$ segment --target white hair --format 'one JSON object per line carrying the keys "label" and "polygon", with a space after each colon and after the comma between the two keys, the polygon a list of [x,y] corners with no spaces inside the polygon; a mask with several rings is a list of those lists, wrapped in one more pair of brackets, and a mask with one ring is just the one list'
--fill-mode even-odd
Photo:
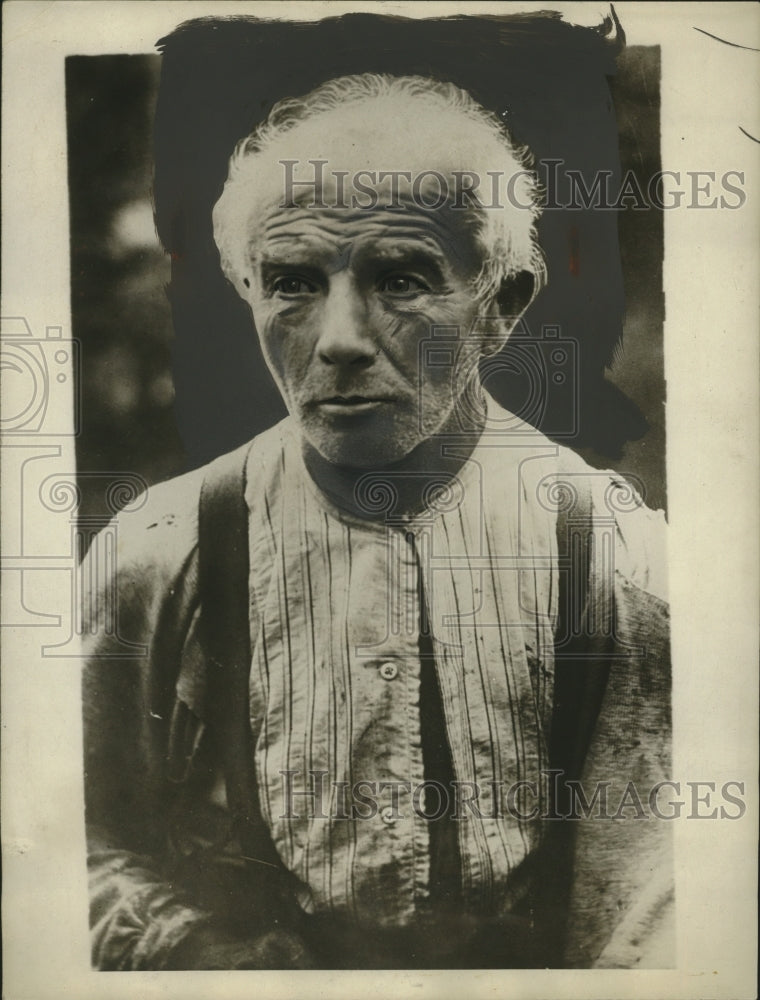
{"label": "white hair", "polygon": [[[537,183],[528,149],[516,147],[499,118],[478,104],[469,93],[453,84],[418,76],[395,77],[383,74],[364,74],[333,78],[303,97],[280,100],[267,117],[250,135],[240,140],[230,158],[228,176],[221,196],[213,209],[214,236],[225,275],[239,289],[243,274],[251,264],[248,254],[250,214],[244,211],[262,185],[256,176],[268,152],[295,128],[323,116],[343,116],[348,108],[382,99],[394,100],[395,106],[409,112],[409,106],[421,105],[419,114],[407,117],[412,126],[407,138],[401,132],[401,142],[418,143],[420,115],[433,116],[439,130],[445,115],[457,117],[446,140],[468,168],[484,179],[490,170],[511,179],[506,203],[494,207],[471,201],[466,210],[474,215],[474,228],[482,253],[482,267],[474,282],[474,294],[482,301],[497,294],[504,281],[526,271],[533,275],[533,295],[545,281],[545,267],[534,228],[539,214]],[[397,129],[388,139],[398,144],[399,138]]]}

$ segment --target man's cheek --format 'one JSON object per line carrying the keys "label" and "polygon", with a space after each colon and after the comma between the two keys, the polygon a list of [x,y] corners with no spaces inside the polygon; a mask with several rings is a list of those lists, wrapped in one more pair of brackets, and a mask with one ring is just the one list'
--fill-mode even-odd
{"label": "man's cheek", "polygon": [[271,365],[275,367],[289,390],[297,392],[309,373],[313,355],[313,344],[308,331],[299,324],[279,321],[270,324],[266,336],[266,349]]}
{"label": "man's cheek", "polygon": [[379,320],[378,325],[382,331],[381,342],[394,354],[405,354],[417,358],[418,348],[421,342],[431,337],[434,329],[439,324],[435,312],[418,308],[386,311]]}
{"label": "man's cheek", "polygon": [[448,297],[429,301],[422,301],[398,312],[393,319],[405,328],[408,334],[416,339],[432,336],[434,328],[447,327],[447,336],[455,334],[461,339],[468,338],[477,313],[470,301],[463,303],[457,299]]}
{"label": "man's cheek", "polygon": [[[397,367],[405,373],[406,378],[416,384],[439,380],[442,376],[439,371],[441,352],[435,349],[440,340],[447,342],[440,345],[444,351],[450,349],[452,345],[466,340],[469,332],[469,325],[461,325],[462,315],[458,309],[436,304],[398,312],[384,318],[383,344]],[[431,357],[434,361],[431,372]]]}
{"label": "man's cheek", "polygon": [[285,374],[286,362],[285,347],[287,331],[271,311],[253,314],[260,345],[268,366],[279,382]]}

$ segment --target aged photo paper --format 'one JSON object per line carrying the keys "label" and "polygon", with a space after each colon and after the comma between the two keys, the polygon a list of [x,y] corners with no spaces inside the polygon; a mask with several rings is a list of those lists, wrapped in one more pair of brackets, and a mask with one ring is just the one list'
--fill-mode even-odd
{"label": "aged photo paper", "polygon": [[[3,7],[2,412],[2,803],[4,992],[9,997],[306,996],[753,997],[757,965],[758,270],[760,247],[760,14],[751,3],[179,2],[10,2]],[[344,488],[318,465],[365,472],[348,480],[356,505],[332,520],[286,467],[290,444],[246,458],[272,480],[253,555],[279,534],[275,558],[250,561],[250,592],[280,594],[260,623],[251,610],[250,705],[266,718],[255,757],[277,864],[300,881],[299,906],[316,920],[304,953],[288,936],[250,952],[197,928],[211,959],[181,945],[184,923],[215,904],[162,896],[109,830],[96,844],[92,828],[110,813],[145,832],[157,807],[146,740],[121,740],[133,724],[130,663],[161,669],[172,604],[186,599],[173,578],[159,604],[149,581],[197,478],[193,472],[279,423],[288,411],[304,431],[304,467],[326,493]],[[441,680],[459,661],[435,629],[471,585],[485,626],[503,552],[488,545],[486,563],[462,520],[460,548],[449,536],[462,480],[425,478],[423,514],[402,508],[419,469],[403,462],[433,437],[398,418],[391,432],[360,435],[394,397],[367,398],[368,385],[403,386],[403,333],[418,329],[419,300],[436,299],[420,358],[419,428],[466,351],[453,325],[477,315],[475,368],[489,400],[464,389],[457,399],[483,439],[461,466],[480,469],[484,534],[513,531],[486,479],[502,433],[529,468],[528,448],[572,454],[571,497],[585,476],[617,520],[631,564],[625,595],[640,586],[643,600],[619,607],[609,642],[625,649],[628,615],[648,644],[627,710],[604,715],[615,681],[575,712],[586,724],[582,792],[617,815],[610,841],[607,815],[579,834],[570,890],[561,864],[540,870],[536,899],[568,892],[561,960],[546,950],[540,904],[509,875],[535,849],[523,794],[567,757],[531,741],[514,672],[500,701],[494,662],[523,663],[530,712],[554,711],[553,733],[563,733],[560,640],[542,640],[542,593],[561,632],[569,590],[543,582],[539,529],[529,573],[517,569],[514,614],[534,609],[536,637],[513,653],[514,621],[463,641],[463,677],[481,671],[483,709],[467,680],[467,711]],[[386,647],[367,622],[383,604],[360,521],[366,514],[413,546],[397,565],[410,574],[413,658],[419,650],[420,732],[409,737],[426,779],[469,776],[470,817],[487,779],[474,763],[478,746],[512,776],[510,821],[453,835],[455,863],[476,900],[506,884],[508,945],[437,929],[412,948],[403,921],[406,878],[445,887],[447,835],[430,833],[430,859],[420,860],[393,805],[359,796],[363,812],[304,820],[293,804],[322,801],[298,781],[342,740],[340,700],[353,697],[367,730],[386,721],[367,758],[392,756],[404,629]],[[305,194],[334,197],[338,208],[366,209],[378,192],[426,219],[478,192],[485,219],[512,209],[509,235],[483,228],[514,270],[483,267],[474,287],[490,290],[508,329],[459,305],[459,250],[422,260],[427,236],[370,279],[384,241],[373,233],[328,261],[324,230],[312,230]],[[245,269],[258,254],[235,199],[266,184],[240,159],[220,200],[233,147],[291,97],[303,97],[307,111],[276,111],[245,155],[276,150],[289,211],[303,213],[283,261],[270,239],[259,278]],[[203,766],[206,679],[186,638],[170,727],[152,690],[146,733],[172,731],[155,759]],[[456,160],[448,79],[470,93],[457,122],[495,116],[514,141],[513,177]],[[387,367],[332,335],[371,300],[396,318]],[[293,316],[319,339],[319,371],[349,373],[298,411],[312,371],[292,344]],[[440,135],[421,111],[405,196],[376,176],[403,183],[413,113],[391,102],[439,102]],[[349,898],[358,926],[403,927],[399,935],[353,936],[350,919],[320,936],[319,914],[339,911]],[[443,538],[424,521],[428,511],[443,511],[452,607],[431,586]],[[162,525],[128,575],[119,562],[131,524]],[[234,604],[232,549],[215,570],[219,605]],[[562,563],[564,482],[546,477]],[[626,515],[635,507],[664,533],[625,536]],[[431,697],[451,750],[430,758]],[[672,682],[649,670],[658,636],[671,653]],[[301,615],[299,533],[309,538],[308,600]],[[361,74],[425,78],[388,94]],[[395,477],[375,479],[362,451],[375,448]],[[471,426],[458,423],[450,456],[475,446]],[[270,662],[291,664],[280,695],[268,686]],[[414,830],[427,825],[430,797],[412,796]],[[227,747],[222,799],[235,815]],[[381,344],[386,327],[367,310],[362,321]],[[235,263],[237,229],[245,234],[248,264]],[[325,647],[332,673],[307,675]],[[538,507],[515,522],[523,545]],[[266,574],[290,557],[277,592]],[[84,797],[88,800],[91,881],[88,887]],[[621,746],[637,764],[613,774]],[[95,662],[127,665],[119,671],[87,674]],[[557,658],[555,703],[544,686]],[[356,76],[340,89],[318,89],[329,80]],[[370,145],[352,153],[352,128]],[[281,524],[268,501],[283,495]],[[333,637],[345,626],[345,661]],[[201,527],[201,592],[207,588]],[[271,215],[271,233],[292,217]],[[329,842],[329,865],[314,845]],[[308,157],[325,142],[325,162]]]}

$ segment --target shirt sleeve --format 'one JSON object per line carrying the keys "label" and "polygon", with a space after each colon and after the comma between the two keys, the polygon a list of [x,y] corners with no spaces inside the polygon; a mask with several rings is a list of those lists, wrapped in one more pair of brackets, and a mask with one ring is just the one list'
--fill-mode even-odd
{"label": "shirt sleeve", "polygon": [[595,478],[593,489],[593,553],[590,582],[590,600],[596,633],[589,638],[590,652],[606,660],[609,675],[580,781],[585,803],[597,802],[577,819],[568,943],[568,964],[580,967],[633,968],[670,967],[674,963],[672,826],[652,805],[658,784],[671,778],[671,680],[666,568],[666,525],[663,512],[649,510],[627,481],[614,474]]}
{"label": "shirt sleeve", "polygon": [[[187,900],[162,869],[167,837],[166,822],[173,792],[167,778],[167,748],[177,680],[197,599],[197,522],[192,503],[173,507],[165,486],[151,491],[141,511],[123,513],[108,526],[85,558],[84,577],[91,585],[84,597],[84,635],[83,708],[86,818],[93,967],[110,970],[160,969],[169,964],[172,952],[190,931],[209,922],[210,914]],[[103,559],[103,551],[113,553],[113,560]]]}

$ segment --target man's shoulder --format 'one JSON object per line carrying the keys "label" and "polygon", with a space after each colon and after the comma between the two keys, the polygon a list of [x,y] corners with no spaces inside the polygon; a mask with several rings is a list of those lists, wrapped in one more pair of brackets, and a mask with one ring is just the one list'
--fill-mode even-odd
{"label": "man's shoulder", "polygon": [[206,469],[200,468],[165,481],[148,486],[139,497],[116,515],[104,533],[112,536],[115,552],[114,570],[121,590],[128,588],[141,592],[154,589],[162,580],[168,584],[178,576],[197,548],[198,501]]}
{"label": "man's shoulder", "polygon": [[612,546],[615,576],[636,590],[645,592],[663,601],[667,601],[667,524],[664,510],[647,506],[646,485],[637,475],[593,465],[571,449],[560,447],[557,461],[559,490],[566,489],[579,509],[587,509],[598,547],[604,546],[603,538],[608,535]]}
{"label": "man's shoulder", "polygon": [[[516,483],[519,490],[518,503],[535,512],[553,518],[561,515],[567,522],[586,523],[592,527],[600,545],[606,533],[614,553],[615,576],[636,589],[665,600],[667,593],[667,529],[664,511],[647,506],[645,484],[636,476],[591,464],[587,458],[565,445],[554,442],[538,431],[523,425],[497,404],[489,400],[489,416],[495,414],[502,426],[518,426],[519,431],[505,442],[505,448],[486,447],[479,454],[495,474],[492,481],[500,480],[499,470],[519,466],[517,477],[503,476],[503,483]],[[539,517],[539,529],[545,522]]]}
{"label": "man's shoulder", "polygon": [[580,503],[588,508],[598,548],[604,546],[603,537],[609,536],[612,547],[615,576],[636,591],[646,593],[662,601],[667,601],[667,524],[664,510],[648,507],[646,500],[646,485],[636,475],[594,466],[576,453],[563,448],[559,464],[558,480],[577,497],[585,494],[585,500]]}
{"label": "man's shoulder", "polygon": [[200,467],[149,487],[132,503],[118,514],[112,523],[117,532],[117,548],[122,568],[132,565],[138,570],[154,566],[170,571],[172,567],[178,568],[198,548],[198,514],[201,492],[204,482],[227,471],[240,469],[241,492],[243,488],[243,465],[247,466],[249,479],[259,480],[276,468],[281,454],[285,421],[280,423],[242,445]]}
{"label": "man's shoulder", "polygon": [[610,513],[618,513],[623,509],[640,507],[644,502],[643,491],[634,478],[590,462],[579,451],[548,437],[488,397],[488,418],[490,426],[483,435],[475,454],[479,463],[489,468],[493,481],[518,485],[524,502],[544,506],[554,512],[566,505],[576,505],[580,508],[596,509],[609,508]]}

